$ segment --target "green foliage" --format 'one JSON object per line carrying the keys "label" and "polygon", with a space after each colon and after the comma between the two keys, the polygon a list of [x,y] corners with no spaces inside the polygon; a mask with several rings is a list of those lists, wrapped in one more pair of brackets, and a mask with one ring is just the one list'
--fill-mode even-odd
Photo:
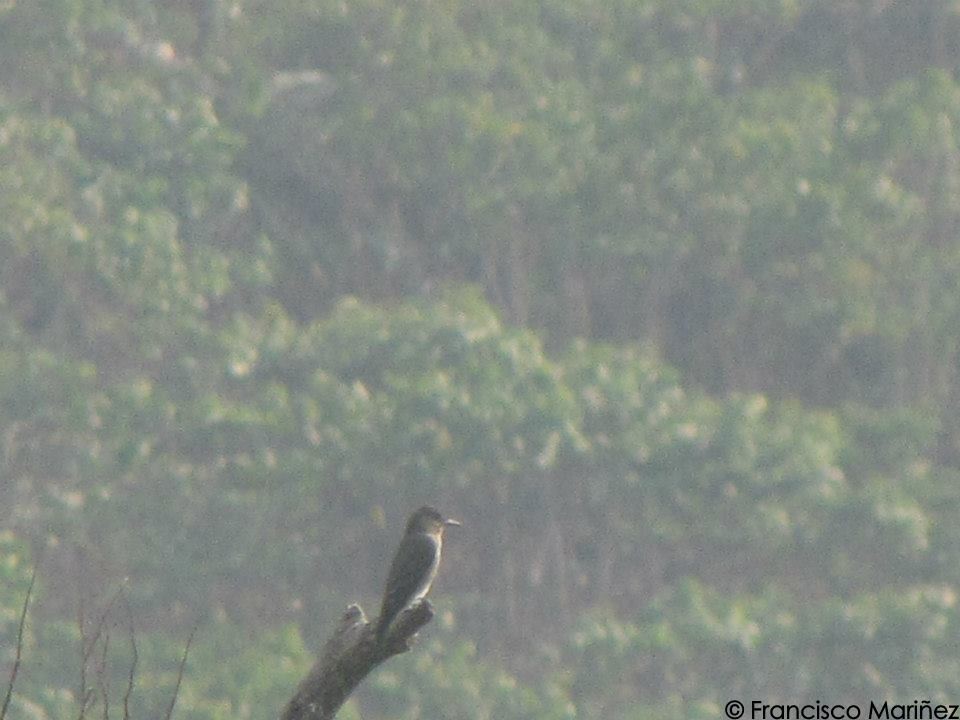
{"label": "green foliage", "polygon": [[454,644],[451,637],[447,643],[434,642],[417,648],[417,655],[411,662],[385,669],[376,675],[365,692],[372,710],[371,717],[387,717],[408,719],[454,716],[471,720],[483,720],[495,718],[517,719],[534,717],[546,720],[562,720],[576,718],[576,708],[553,683],[547,681],[542,689],[526,686],[515,677],[478,659],[475,646],[469,643]]}
{"label": "green foliage", "polygon": [[[321,68],[323,78],[273,91],[243,123],[257,124],[245,163],[256,168],[251,189],[279,237],[279,297],[298,318],[312,317],[347,292],[379,297],[408,293],[435,281],[475,280],[511,320],[533,324],[563,338],[585,333],[602,339],[653,338],[674,364],[711,389],[790,393],[824,404],[839,398],[886,406],[904,403],[904,392],[953,416],[944,398],[954,377],[956,306],[945,289],[956,272],[955,243],[944,242],[953,225],[956,89],[948,74],[899,59],[898,68],[912,68],[906,80],[883,59],[866,61],[880,46],[850,40],[862,9],[840,12],[830,3],[747,2],[730,3],[542,3],[534,10],[446,2],[422,4],[248,4],[243,65],[252,46],[268,67],[286,71]],[[928,8],[930,25],[907,23],[911,33],[957,25],[944,2]],[[873,32],[904,33],[904,18],[887,8],[866,22]],[[906,385],[895,368],[923,367]],[[266,88],[264,67],[252,76]]]}
{"label": "green foliage", "polygon": [[[785,698],[801,704],[826,697],[856,702],[863,698],[948,697],[955,691],[955,665],[943,641],[958,621],[955,593],[945,586],[918,585],[905,592],[882,592],[841,600],[831,598],[812,602],[770,589],[756,595],[729,597],[708,589],[695,580],[686,580],[653,601],[634,622],[627,623],[603,613],[587,614],[574,631],[565,652],[569,668],[577,668],[570,681],[570,689],[585,717],[635,717],[634,693],[639,687],[645,704],[670,711],[681,702],[699,717],[722,717],[723,703],[731,698]],[[934,669],[927,660],[940,656],[943,664]]]}

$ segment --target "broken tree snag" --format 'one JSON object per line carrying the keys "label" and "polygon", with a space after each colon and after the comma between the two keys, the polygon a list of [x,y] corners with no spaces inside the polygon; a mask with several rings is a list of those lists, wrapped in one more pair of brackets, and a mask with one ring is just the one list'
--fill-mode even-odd
{"label": "broken tree snag", "polygon": [[402,612],[393,624],[382,645],[377,643],[374,626],[366,617],[359,605],[353,604],[348,607],[332,637],[325,644],[323,654],[300,684],[281,715],[281,720],[331,720],[352,692],[370,671],[390,658],[410,650],[412,638],[435,614],[429,601],[422,600]]}

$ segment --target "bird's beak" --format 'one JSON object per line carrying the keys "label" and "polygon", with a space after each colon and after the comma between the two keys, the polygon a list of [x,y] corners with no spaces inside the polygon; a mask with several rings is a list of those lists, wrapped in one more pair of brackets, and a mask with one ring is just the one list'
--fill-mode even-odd
{"label": "bird's beak", "polygon": [[443,521],[444,526],[451,527],[451,526],[456,527],[461,527],[462,523],[454,519],[447,519]]}

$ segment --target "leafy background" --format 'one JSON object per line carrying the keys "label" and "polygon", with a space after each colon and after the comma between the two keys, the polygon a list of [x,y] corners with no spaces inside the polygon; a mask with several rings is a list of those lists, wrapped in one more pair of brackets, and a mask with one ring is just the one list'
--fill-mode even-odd
{"label": "leafy background", "polygon": [[890,3],[860,0],[542,0],[536,3],[356,0],[6,0],[0,14],[0,665],[11,667],[20,605],[34,564],[39,573],[12,718],[64,718],[80,712],[80,606],[88,639],[101,616],[110,645],[88,658],[90,677],[107,678],[89,713],[118,712],[132,655],[118,588],[129,603],[139,648],[133,717],[163,716],[187,634],[198,626],[175,716],[194,719],[275,717],[345,604],[360,599],[372,613],[405,514],[427,500],[465,521],[448,545],[436,595],[440,613],[414,652],[380,669],[341,714],[354,718],[718,718],[727,699],[833,703],[959,699],[960,465],[960,16],[953,0]]}

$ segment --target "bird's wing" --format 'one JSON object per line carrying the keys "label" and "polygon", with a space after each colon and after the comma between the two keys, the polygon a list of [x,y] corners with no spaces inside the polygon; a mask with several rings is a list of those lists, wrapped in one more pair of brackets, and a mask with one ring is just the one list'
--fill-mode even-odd
{"label": "bird's wing", "polygon": [[433,567],[437,560],[436,540],[430,535],[418,533],[406,536],[398,549],[391,565],[384,597],[382,614],[394,615],[413,599],[414,595],[423,590],[422,585],[432,579]]}

